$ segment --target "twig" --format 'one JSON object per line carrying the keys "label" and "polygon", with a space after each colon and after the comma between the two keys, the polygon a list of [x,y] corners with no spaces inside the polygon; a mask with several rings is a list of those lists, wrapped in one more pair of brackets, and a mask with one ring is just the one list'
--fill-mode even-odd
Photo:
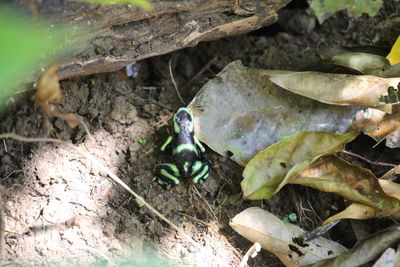
{"label": "twig", "polygon": [[249,257],[254,258],[256,257],[258,252],[260,252],[261,248],[261,245],[257,242],[255,243],[254,243],[252,247],[248,250],[242,259],[241,263],[240,263],[239,267],[245,267],[247,264],[248,259],[249,261]]}
{"label": "twig", "polygon": [[378,162],[372,161],[366,158],[361,156],[361,155],[356,154],[349,151],[344,150],[339,153],[341,153],[346,154],[359,159],[364,161],[372,165],[378,165],[383,166],[390,167],[392,168],[397,166],[397,165],[389,163],[382,162]]}
{"label": "twig", "polygon": [[192,244],[199,248],[201,246],[189,236],[182,230],[154,208],[148,203],[139,195],[136,193],[117,176],[108,168],[97,160],[95,157],[70,143],[59,139],[49,138],[30,138],[21,136],[11,133],[7,133],[5,134],[0,134],[0,138],[10,138],[18,141],[27,142],[50,142],[64,144],[77,152],[89,160],[93,164],[97,166],[100,170],[108,175],[108,176],[134,196],[138,202],[145,206],[153,213],[158,217],[169,225],[183,236],[187,238]]}
{"label": "twig", "polygon": [[187,84],[187,88],[188,87],[200,76],[207,70],[218,60],[218,56],[215,56],[205,64],[193,78],[191,78]]}
{"label": "twig", "polygon": [[93,254],[93,252],[98,255],[99,255],[105,259],[108,263],[109,264],[112,266],[119,266],[115,264],[106,254],[99,250],[91,247],[89,246],[84,246],[86,247],[82,247],[79,249],[91,251]]}
{"label": "twig", "polygon": [[215,220],[218,222],[218,220],[212,208],[206,199],[201,195],[196,186],[192,185],[193,190],[200,199],[205,203],[209,210],[209,212],[214,219]]}
{"label": "twig", "polygon": [[86,133],[90,141],[94,142],[94,139],[92,135],[89,130],[89,129],[84,120],[81,116],[78,116],[80,121],[80,123],[84,129],[84,130]]}
{"label": "twig", "polygon": [[66,141],[64,141],[59,139],[51,138],[35,138],[25,137],[12,133],[6,133],[4,134],[0,134],[0,139],[13,139],[22,142],[47,142],[58,143],[62,143]]}
{"label": "twig", "polygon": [[182,98],[179,91],[173,76],[171,64],[172,58],[169,61],[168,66],[169,64],[169,70],[170,76],[176,91],[179,98],[182,104],[185,105],[185,103]]}
{"label": "twig", "polygon": [[195,241],[176,225],[159,212],[148,203],[139,195],[135,192],[127,185],[116,175],[108,168],[100,162],[94,157],[90,154],[75,146],[67,142],[64,143],[69,146],[75,150],[80,154],[90,160],[92,164],[96,165],[99,169],[105,173],[117,183],[125,189],[131,194],[135,197],[137,202],[146,207],[153,213],[175,230],[185,237],[193,244],[197,247],[201,247]]}

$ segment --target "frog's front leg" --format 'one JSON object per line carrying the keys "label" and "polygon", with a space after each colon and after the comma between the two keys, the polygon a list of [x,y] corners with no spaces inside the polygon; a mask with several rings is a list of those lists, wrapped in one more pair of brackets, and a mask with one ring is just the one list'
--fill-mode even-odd
{"label": "frog's front leg", "polygon": [[204,182],[208,177],[209,176],[209,172],[211,165],[211,161],[210,161],[206,159],[201,161],[199,160],[195,161],[192,167],[192,171],[191,175],[193,183],[195,183],[195,184]]}
{"label": "frog's front leg", "polygon": [[205,153],[205,149],[203,145],[201,143],[195,135],[194,138],[195,144],[199,150],[201,154],[204,154]]}
{"label": "frog's front leg", "polygon": [[176,165],[171,163],[161,163],[163,164],[158,164],[155,169],[155,173],[157,177],[157,182],[165,189],[169,189],[177,185],[179,185],[180,181],[179,179],[180,175],[179,171]]}

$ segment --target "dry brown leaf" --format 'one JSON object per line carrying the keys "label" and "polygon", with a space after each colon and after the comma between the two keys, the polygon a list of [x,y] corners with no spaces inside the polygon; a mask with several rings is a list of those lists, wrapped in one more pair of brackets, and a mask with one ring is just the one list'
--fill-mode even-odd
{"label": "dry brown leaf", "polygon": [[274,74],[268,73],[271,81],[285,89],[324,103],[338,105],[359,105],[376,108],[384,111],[388,113],[392,113],[392,104],[381,103],[380,98],[388,94],[389,87],[397,88],[400,82],[400,78],[385,78],[369,75],[363,75],[357,76],[342,74],[338,74],[315,72],[294,72],[290,73]]}
{"label": "dry brown leaf", "polygon": [[400,113],[398,110],[392,114],[388,114],[382,111],[375,109],[370,108],[365,111],[361,110],[356,114],[356,118],[353,124],[353,128],[362,131],[366,134],[376,139],[380,139],[384,137],[393,132],[400,127]]}
{"label": "dry brown leaf", "polygon": [[59,63],[53,63],[47,70],[39,79],[37,84],[37,88],[35,96],[36,100],[41,107],[45,112],[51,112],[49,105],[51,103],[57,103],[61,102],[62,98],[62,93],[59,82],[59,78],[57,72],[59,68]]}
{"label": "dry brown leaf", "polygon": [[47,119],[51,117],[57,117],[67,122],[67,123],[70,128],[74,128],[82,122],[79,116],[75,114],[61,111],[57,108],[55,104],[62,102],[62,92],[60,87],[59,78],[57,72],[59,68],[59,63],[53,63],[47,70],[39,79],[37,84],[37,88],[35,96],[37,102],[42,109],[45,114],[45,125],[47,125]]}
{"label": "dry brown leaf", "polygon": [[328,156],[318,161],[291,179],[290,183],[305,185],[321,191],[335,193],[353,202],[363,204],[384,211],[391,210],[400,206],[400,202],[397,198],[393,198],[384,191],[374,174],[370,170],[355,166],[352,165],[345,161],[334,156]]}

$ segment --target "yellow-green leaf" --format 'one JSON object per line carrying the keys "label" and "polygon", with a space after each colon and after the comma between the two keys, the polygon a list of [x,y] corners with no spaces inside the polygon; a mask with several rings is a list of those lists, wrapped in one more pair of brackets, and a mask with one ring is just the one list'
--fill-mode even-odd
{"label": "yellow-green leaf", "polygon": [[399,64],[400,62],[400,37],[398,37],[395,43],[392,47],[390,52],[387,56],[387,58],[392,65]]}
{"label": "yellow-green leaf", "polygon": [[277,192],[286,184],[289,183],[291,178],[296,176],[306,168],[322,156],[341,151],[346,143],[354,139],[358,134],[358,132],[351,132],[343,135],[326,132],[301,132],[291,136],[287,136],[280,141],[270,146],[266,149],[260,152],[247,164],[243,173],[244,180],[241,183],[242,190],[245,198],[250,199],[263,199],[272,197]]}
{"label": "yellow-green leaf", "polygon": [[378,210],[375,208],[365,205],[357,203],[352,203],[354,204],[349,205],[346,209],[330,217],[323,222],[323,224],[327,224],[337,220],[344,219],[366,219],[378,217]]}

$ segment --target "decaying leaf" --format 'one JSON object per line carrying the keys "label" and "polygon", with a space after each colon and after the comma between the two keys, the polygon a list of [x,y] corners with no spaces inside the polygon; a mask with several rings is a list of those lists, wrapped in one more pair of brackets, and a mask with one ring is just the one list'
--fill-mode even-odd
{"label": "decaying leaf", "polygon": [[400,94],[399,90],[400,84],[398,84],[397,88],[390,86],[387,91],[387,94],[385,95],[380,96],[379,100],[381,103],[392,104],[400,103]]}
{"label": "decaying leaf", "polygon": [[237,215],[231,220],[230,225],[234,230],[244,237],[252,242],[259,242],[263,248],[273,253],[287,266],[302,266],[314,263],[327,258],[334,257],[347,249],[337,243],[321,237],[305,242],[297,242],[296,238],[304,233],[304,230],[293,224],[287,224],[272,214],[257,207],[252,207],[243,211]]}
{"label": "decaying leaf", "polygon": [[383,179],[377,179],[378,182],[382,190],[386,196],[382,201],[378,202],[378,205],[369,205],[357,203],[354,203],[348,206],[345,210],[330,217],[324,221],[324,224],[327,224],[337,220],[344,219],[367,219],[372,218],[391,217],[396,219],[400,219],[400,208],[397,203],[400,202],[400,185],[391,181]]}
{"label": "decaying leaf", "polygon": [[[355,119],[353,123],[353,128],[361,131],[379,141],[387,136],[392,134],[394,135],[400,126],[400,112],[398,111],[394,112],[393,114],[389,114],[379,110],[370,108],[365,110],[360,110],[356,115]],[[391,147],[396,147],[397,139],[395,135],[391,142],[395,145]]]}
{"label": "decaying leaf", "polygon": [[357,113],[363,108],[355,106],[336,106],[324,104],[314,100],[294,94],[272,83],[269,79],[268,73],[288,73],[284,71],[270,71],[248,68],[243,66],[239,60],[227,65],[214,79],[209,81],[197,94],[189,106],[195,117],[195,126],[196,136],[212,149],[222,155],[233,154],[232,159],[243,166],[260,151],[272,144],[277,142],[284,137],[303,131],[327,131],[335,133],[344,133],[351,130],[352,123]]}
{"label": "decaying leaf", "polygon": [[345,266],[360,266],[369,262],[380,256],[387,248],[392,246],[396,244],[400,239],[400,226],[393,226],[384,230],[373,235],[367,239],[357,244],[356,246],[349,250],[345,251],[336,257],[327,259],[312,265],[312,267],[322,267]]}
{"label": "decaying leaf", "polygon": [[63,120],[65,120],[70,128],[73,128],[80,124],[81,121],[79,116],[73,113],[69,113],[65,112],[59,110],[56,105],[62,101],[62,92],[60,87],[59,78],[57,74],[59,67],[58,63],[53,63],[47,70],[39,79],[37,84],[37,88],[35,96],[36,101],[42,109],[45,115],[45,119],[53,117],[57,117]]}
{"label": "decaying leaf", "polygon": [[386,95],[389,87],[397,87],[400,82],[400,78],[384,78],[368,75],[361,75],[357,76],[344,74],[338,74],[314,72],[293,72],[280,74],[279,73],[271,74],[269,73],[271,81],[280,86],[297,94],[311,98],[324,103],[336,105],[359,105],[379,109],[388,113],[392,113],[392,105],[383,103],[378,100],[381,96]]}
{"label": "decaying leaf", "polygon": [[341,151],[346,143],[354,139],[358,134],[358,132],[351,132],[343,135],[326,132],[301,132],[291,136],[285,137],[280,141],[257,154],[246,166],[243,175],[244,179],[241,183],[242,190],[245,198],[254,200],[259,199],[270,198],[292,179],[322,156]]}
{"label": "decaying leaf", "polygon": [[340,195],[348,200],[382,210],[391,210],[394,208],[400,207],[400,201],[397,199],[392,197],[384,192],[381,187],[378,180],[371,171],[360,167],[351,165],[345,161],[334,156],[329,156],[319,160],[296,176],[291,179],[289,183],[299,184],[311,187],[321,191],[335,193]]}

